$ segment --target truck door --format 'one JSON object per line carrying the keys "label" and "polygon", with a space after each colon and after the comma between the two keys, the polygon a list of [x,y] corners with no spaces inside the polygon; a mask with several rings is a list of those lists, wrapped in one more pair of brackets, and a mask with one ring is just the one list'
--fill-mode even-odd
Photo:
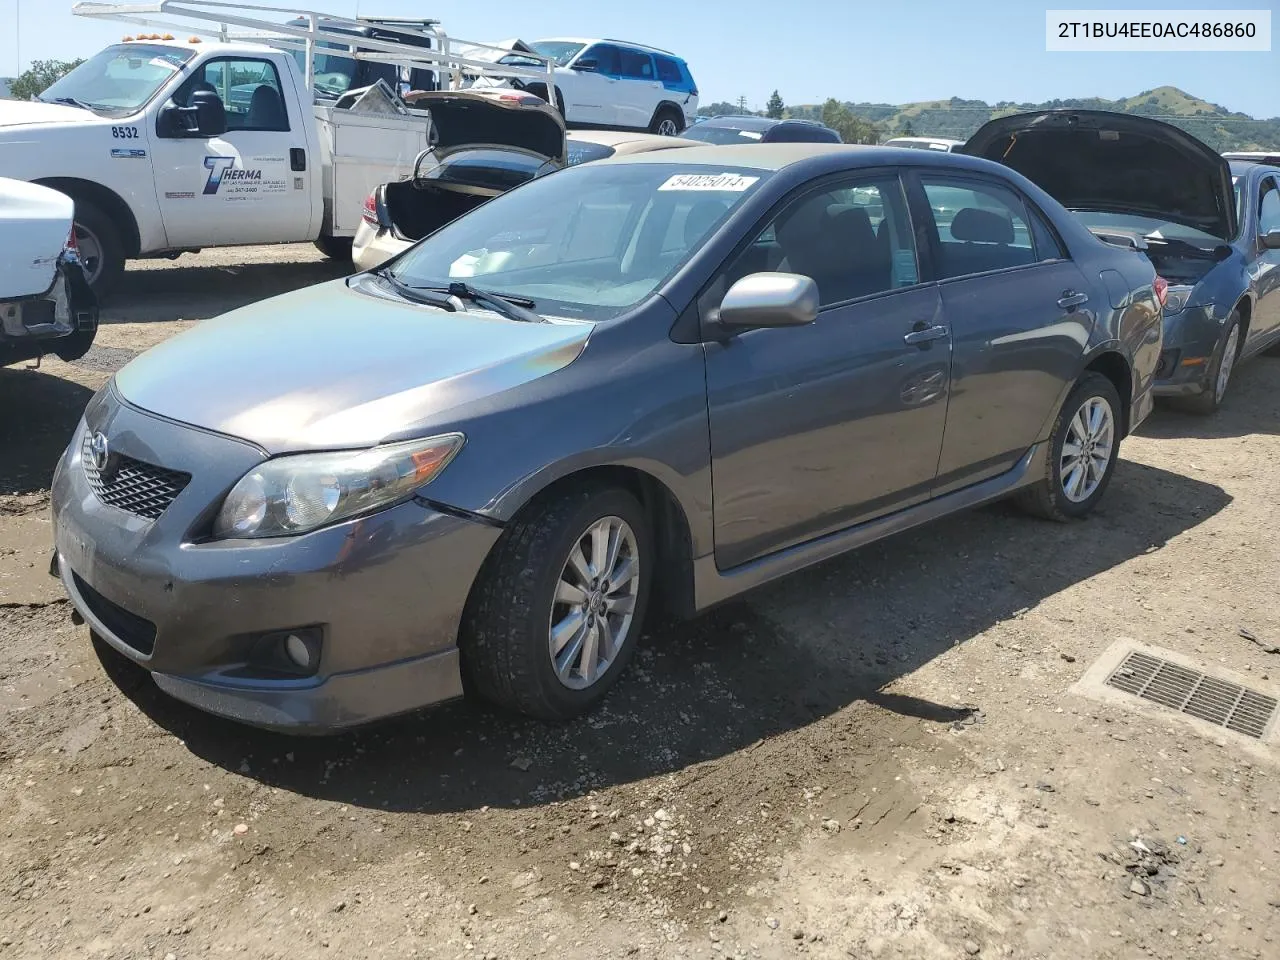
{"label": "truck door", "polygon": [[178,136],[159,123],[152,149],[157,193],[170,247],[193,247],[311,240],[319,230],[314,218],[312,193],[319,185],[318,158],[311,156],[305,124],[314,124],[314,117],[301,115],[296,97],[285,91],[279,69],[271,59],[239,56],[211,58],[198,66],[171,98],[178,106],[186,106],[196,89],[213,90],[221,99],[227,114],[227,133],[213,137]]}

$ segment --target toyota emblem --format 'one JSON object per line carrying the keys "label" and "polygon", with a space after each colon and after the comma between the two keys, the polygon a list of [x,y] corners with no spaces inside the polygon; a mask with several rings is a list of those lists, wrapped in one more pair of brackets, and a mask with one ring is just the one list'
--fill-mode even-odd
{"label": "toyota emblem", "polygon": [[100,432],[95,432],[89,440],[88,451],[93,465],[97,471],[102,472],[107,469],[110,453],[106,436]]}

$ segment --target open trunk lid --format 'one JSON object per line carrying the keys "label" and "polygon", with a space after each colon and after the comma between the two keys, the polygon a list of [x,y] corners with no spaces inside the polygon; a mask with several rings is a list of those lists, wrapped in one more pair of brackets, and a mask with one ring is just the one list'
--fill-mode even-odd
{"label": "open trunk lid", "polygon": [[1196,229],[1227,242],[1235,237],[1238,225],[1229,162],[1201,141],[1174,126],[1145,117],[1103,111],[1051,110],[1002,117],[989,121],[955,151],[1002,163],[1027,177],[1068,209],[1155,217]]}
{"label": "open trunk lid", "polygon": [[503,89],[418,92],[407,95],[404,100],[416,108],[425,108],[430,112],[433,128],[433,149],[440,154],[460,147],[505,146],[530,151],[562,165],[566,159],[565,125],[557,110],[536,96]]}

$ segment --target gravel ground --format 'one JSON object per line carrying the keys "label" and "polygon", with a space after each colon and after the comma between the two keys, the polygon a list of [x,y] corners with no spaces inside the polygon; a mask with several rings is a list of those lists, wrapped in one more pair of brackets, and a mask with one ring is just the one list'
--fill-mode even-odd
{"label": "gravel ground", "polygon": [[1244,364],[1224,412],[1209,421],[1161,412],[1130,441],[1102,509],[1088,522],[1064,526],[1032,522],[1002,505],[961,515],[786,580],[701,620],[651,632],[619,689],[595,715],[565,726],[535,724],[462,702],[334,739],[291,740],[218,722],[163,697],[145,676],[89,642],[48,571],[47,486],[54,462],[91,392],[134,353],[233,306],[339,275],[307,247],[214,252],[131,269],[91,354],[78,364],[0,372],[0,601],[0,958],[371,957],[605,958],[609,957],[1166,958],[1278,957],[1280,816],[1274,748],[1189,723],[1172,713],[1072,693],[1091,663],[1120,640],[1154,644],[1276,696],[1280,621],[1276,491],[1280,488],[1280,360]]}

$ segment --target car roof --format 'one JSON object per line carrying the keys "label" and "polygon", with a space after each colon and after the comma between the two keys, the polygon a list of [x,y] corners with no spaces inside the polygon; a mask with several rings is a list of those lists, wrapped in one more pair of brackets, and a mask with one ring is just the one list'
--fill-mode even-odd
{"label": "car roof", "polygon": [[1258,170],[1264,173],[1280,173],[1280,165],[1265,162],[1261,159],[1257,160],[1239,160],[1233,159],[1228,161],[1231,172],[1234,176],[1242,176],[1253,170]]}
{"label": "car roof", "polygon": [[843,157],[847,159],[844,169],[895,165],[908,166],[935,165],[982,171],[1008,176],[1014,172],[988,161],[957,153],[924,151],[914,148],[806,142],[784,142],[716,145],[695,145],[679,152],[678,156],[662,151],[649,152],[605,159],[597,163],[679,163],[684,165],[711,168],[750,168],[774,173],[788,167],[812,162],[816,164],[824,158]]}
{"label": "car roof", "polygon": [[599,37],[593,38],[559,36],[540,38],[531,42],[533,44],[544,42],[554,42],[577,43],[588,45],[599,43],[605,43],[623,46],[671,57],[678,60],[683,60],[679,56],[667,50],[632,41]]}

